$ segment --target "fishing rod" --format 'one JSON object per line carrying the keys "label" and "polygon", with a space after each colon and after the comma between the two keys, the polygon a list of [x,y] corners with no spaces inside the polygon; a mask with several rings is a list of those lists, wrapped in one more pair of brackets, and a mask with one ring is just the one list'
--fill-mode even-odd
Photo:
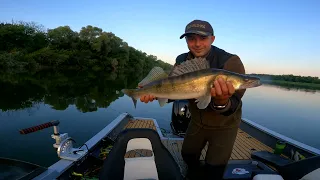
{"label": "fishing rod", "polygon": [[[55,138],[55,144],[54,142],[53,147],[57,149],[57,153],[59,158],[64,159],[75,161],[84,156],[89,150],[88,146],[85,144],[81,145],[78,149],[73,147],[73,143],[77,143],[76,142],[73,138],[69,137],[68,133],[60,133],[59,130],[58,126],[61,122],[58,120],[53,120],[49,122],[47,122],[42,124],[19,130],[20,134],[24,135],[36,132],[51,127],[53,127],[53,133],[51,136],[54,140]],[[81,149],[84,145],[87,149]]]}
{"label": "fishing rod", "polygon": [[[74,139],[68,136],[68,133],[61,133],[60,134],[58,125],[60,124],[60,120],[53,120],[48,122],[19,130],[20,134],[24,135],[36,132],[45,129],[52,127],[53,127],[53,134],[50,136],[56,141],[53,145],[53,147],[57,149],[58,156],[61,158],[69,159],[73,160],[78,159],[80,155],[77,158],[76,152],[81,152],[85,153],[89,150],[87,145],[85,144],[84,144],[78,148],[73,148],[73,143],[71,142],[76,143]],[[173,132],[159,126],[158,126],[154,123],[151,124],[145,121],[139,121],[140,125],[142,123],[144,128],[152,128],[150,129],[157,128],[161,130],[161,131],[164,135],[169,134],[173,134]],[[117,135],[112,137],[108,134],[107,136],[109,140],[110,140],[114,143],[116,141]],[[107,108],[111,110],[121,114],[123,113],[111,107]],[[71,157],[67,156],[66,150],[70,153],[74,154],[74,157]],[[81,149],[82,146],[86,146],[87,149]],[[158,118],[156,119],[164,120],[166,120],[162,118]],[[143,156],[142,154],[136,151],[139,155]],[[173,142],[171,145],[174,144]],[[168,139],[170,138],[169,136]]]}

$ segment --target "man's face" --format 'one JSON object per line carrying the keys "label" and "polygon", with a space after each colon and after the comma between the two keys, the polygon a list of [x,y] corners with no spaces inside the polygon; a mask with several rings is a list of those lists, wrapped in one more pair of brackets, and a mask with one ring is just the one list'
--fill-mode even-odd
{"label": "man's face", "polygon": [[186,36],[186,41],[189,49],[195,57],[200,57],[204,56],[210,51],[211,47],[211,45],[214,41],[215,37],[213,36],[203,36],[195,34],[191,34]]}

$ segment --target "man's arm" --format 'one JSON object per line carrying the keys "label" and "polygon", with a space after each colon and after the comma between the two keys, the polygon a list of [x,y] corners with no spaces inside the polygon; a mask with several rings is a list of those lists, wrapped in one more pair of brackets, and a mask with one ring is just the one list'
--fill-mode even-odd
{"label": "man's arm", "polygon": [[[208,107],[206,108],[210,108],[212,110],[216,110],[214,111],[219,112],[222,114],[226,116],[230,115],[234,113],[238,107],[244,94],[246,90],[245,89],[243,90],[238,90],[230,97],[228,102],[225,108],[220,110],[214,108],[213,97]],[[245,69],[243,64],[241,60],[238,56],[232,56],[232,57],[228,59],[224,65],[223,69],[226,70],[233,72],[235,72],[241,74],[245,74]]]}

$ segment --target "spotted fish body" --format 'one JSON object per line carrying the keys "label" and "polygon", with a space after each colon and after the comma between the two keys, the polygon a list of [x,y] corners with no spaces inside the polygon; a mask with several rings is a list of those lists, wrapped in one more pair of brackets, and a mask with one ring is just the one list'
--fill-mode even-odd
{"label": "spotted fish body", "polygon": [[[211,86],[215,76],[206,72],[194,72],[190,73],[184,74],[180,76],[174,76],[160,80],[155,81],[148,84],[142,88],[134,90],[135,94],[139,95],[139,96],[147,94],[153,95],[158,98],[179,99],[187,99],[199,97],[199,95],[203,95],[204,92]],[[204,70],[207,71],[209,70]]]}
{"label": "spotted fish body", "polygon": [[[259,86],[260,82],[258,78],[232,72],[220,69],[209,68],[209,65],[207,64],[205,59],[194,59],[187,63],[176,67],[173,70],[170,77],[164,78],[162,77],[157,80],[153,76],[152,81],[148,82],[148,77],[144,78],[145,86],[139,89],[125,89],[121,91],[131,97],[136,108],[136,102],[141,96],[146,95],[154,95],[158,100],[161,107],[170,99],[174,100],[185,99],[196,99],[197,105],[199,109],[203,109],[207,107],[211,100],[211,89],[215,80],[219,77],[227,81],[231,82],[236,90],[254,87]],[[196,65],[193,64],[200,61],[201,62]],[[204,65],[198,65],[202,63]]]}

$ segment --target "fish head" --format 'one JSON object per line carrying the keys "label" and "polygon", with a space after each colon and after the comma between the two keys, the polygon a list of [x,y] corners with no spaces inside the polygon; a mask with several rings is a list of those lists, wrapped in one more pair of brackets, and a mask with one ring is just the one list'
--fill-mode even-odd
{"label": "fish head", "polygon": [[229,81],[230,79],[235,89],[244,89],[256,87],[260,86],[261,84],[260,78],[254,76],[244,75],[231,75],[228,79]]}
{"label": "fish head", "polygon": [[242,81],[240,86],[239,89],[244,89],[257,87],[261,85],[261,83],[260,78],[253,76],[249,76],[247,75],[242,78],[241,79]]}

